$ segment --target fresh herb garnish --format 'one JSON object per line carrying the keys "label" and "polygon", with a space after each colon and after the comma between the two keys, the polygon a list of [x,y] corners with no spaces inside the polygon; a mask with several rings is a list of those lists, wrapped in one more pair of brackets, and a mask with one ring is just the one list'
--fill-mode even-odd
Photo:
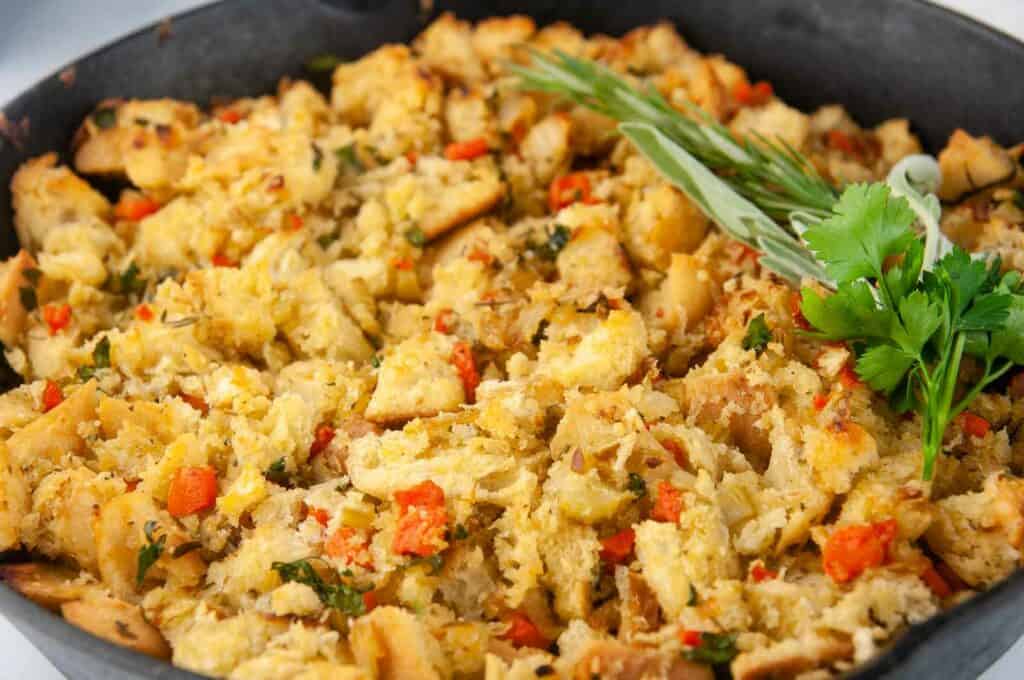
{"label": "fresh herb garnish", "polygon": [[340,238],[340,230],[336,229],[335,231],[325,234],[320,235],[316,240],[320,247],[325,250]]}
{"label": "fresh herb garnish", "polygon": [[737,635],[731,634],[722,634],[703,632],[700,635],[700,644],[694,647],[685,649],[682,654],[689,660],[710,665],[721,665],[729,663],[739,653],[735,644]]}
{"label": "fresh herb garnish", "polygon": [[92,119],[96,126],[101,129],[107,129],[116,125],[117,117],[115,108],[105,107],[97,110],[92,114]]}
{"label": "fresh herb garnish", "polygon": [[[819,339],[851,341],[857,354],[856,372],[870,387],[889,396],[892,405],[901,412],[915,410],[922,414],[923,479],[931,479],[946,427],[986,387],[1024,359],[1024,301],[1019,274],[1012,272],[1000,277],[1000,260],[976,260],[956,247],[925,271],[925,245],[911,229],[915,215],[904,198],[893,196],[885,184],[849,186],[840,199],[832,216],[809,229],[803,236],[838,286],[835,294],[825,297],[806,287],[802,293],[802,311]],[[957,402],[955,395],[962,360],[965,354],[979,359],[984,372]]]}
{"label": "fresh herb garnish", "polygon": [[316,144],[312,144],[311,147],[313,155],[312,166],[314,172],[317,172],[321,169],[323,157],[323,154],[321,150]]}
{"label": "fresh herb garnish", "polygon": [[647,493],[647,488],[646,483],[642,476],[634,472],[629,472],[627,487],[629,491],[639,498],[645,496]]}
{"label": "fresh herb garnish", "polygon": [[742,342],[742,345],[745,350],[754,350],[758,356],[763,352],[767,345],[772,339],[771,331],[767,325],[764,314],[762,313],[750,320],[747,330]]}
{"label": "fresh herb garnish", "polygon": [[469,532],[463,524],[459,523],[458,525],[457,523],[453,533],[454,540],[464,540],[469,537]]}
{"label": "fresh herb garnish", "polygon": [[93,364],[90,366],[81,366],[78,368],[77,375],[80,380],[84,382],[92,378],[97,370],[111,367],[110,356],[110,342],[108,337],[104,336],[95,346],[92,355]]}
{"label": "fresh herb garnish", "polygon": [[426,241],[426,236],[420,227],[413,227],[407,230],[406,230],[404,234],[407,241],[412,245],[418,248],[422,248]]}
{"label": "fresh herb garnish", "polygon": [[285,562],[273,562],[272,567],[284,582],[296,582],[304,584],[313,589],[323,604],[353,616],[361,616],[366,610],[363,594],[370,589],[360,589],[342,582],[335,584],[327,584],[307,559]]}
{"label": "fresh herb garnish", "polygon": [[286,468],[286,461],[282,456],[268,466],[264,474],[266,479],[276,484],[283,486],[287,485],[289,481],[289,477]]}
{"label": "fresh herb garnish", "polygon": [[115,293],[125,295],[144,292],[146,287],[146,280],[139,278],[140,269],[133,261],[128,267],[114,278],[111,282],[111,287]]}
{"label": "fresh herb garnish", "polygon": [[334,70],[339,65],[345,62],[335,55],[327,54],[320,54],[308,60],[305,65],[306,70],[312,73],[323,73]]}
{"label": "fresh herb garnish", "polygon": [[338,160],[354,171],[358,173],[365,171],[365,166],[357,154],[355,143],[351,143],[345,146],[337,148],[334,152]]}
{"label": "fresh herb garnish", "polygon": [[527,246],[541,258],[548,261],[554,261],[561,250],[568,244],[571,239],[571,231],[566,227],[562,225],[555,225],[554,228],[548,231],[546,240],[541,244],[532,243]]}
{"label": "fresh herb garnish", "polygon": [[374,355],[370,361],[372,368],[380,368],[381,364],[381,359],[378,355]]}
{"label": "fresh herb garnish", "polygon": [[159,559],[163,552],[166,541],[166,535],[162,534],[156,538],[155,533],[158,525],[155,520],[148,520],[144,526],[144,533],[147,540],[147,544],[141,547],[138,552],[136,582],[137,587],[141,587],[144,582],[145,576],[150,567]]}
{"label": "fresh herb garnish", "polygon": [[35,310],[38,306],[38,301],[35,289],[30,286],[23,286],[18,289],[20,303],[27,313]]}
{"label": "fresh herb garnish", "polygon": [[698,594],[696,589],[691,582],[689,586],[689,595],[687,603],[687,606],[695,606],[698,602]]}
{"label": "fresh herb garnish", "polygon": [[444,565],[444,556],[440,553],[436,553],[427,557],[417,557],[412,559],[408,564],[409,567],[415,566],[423,564],[429,566],[428,575],[435,575],[440,572]]}

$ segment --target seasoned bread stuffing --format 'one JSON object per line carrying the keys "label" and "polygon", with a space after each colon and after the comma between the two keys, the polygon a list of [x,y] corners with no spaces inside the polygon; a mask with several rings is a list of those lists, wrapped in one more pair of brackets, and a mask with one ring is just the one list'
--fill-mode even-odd
{"label": "seasoned bread stuffing", "polygon": [[[26,161],[11,182],[20,252],[0,268],[0,334],[6,359],[24,382],[0,397],[0,550],[26,550],[34,561],[0,567],[9,585],[92,634],[211,677],[382,680],[566,678],[710,680],[728,667],[736,680],[830,677],[868,659],[907,628],[999,581],[1021,566],[1024,537],[1024,378],[996,384],[949,431],[933,483],[921,481],[920,424],[897,415],[850,370],[856,349],[805,335],[792,288],[760,267],[756,253],[726,238],[687,196],[666,181],[598,114],[519,88],[507,68],[535,49],[585,56],[658,91],[682,112],[697,103],[735,135],[781,140],[803,153],[834,184],[876,179],[920,146],[904,119],[863,129],[836,105],[808,114],[790,107],[726,58],[696,53],[669,24],[640,28],[619,39],[510,16],[472,24],[445,14],[408,45],[387,45],[335,69],[329,97],[304,82],[285,80],[273,95],[222,102],[210,111],[176,100],[106,100],[81,124],[68,166],[52,153]],[[1020,153],[958,129],[941,155],[945,230],[960,245],[1000,252],[1006,267],[1024,269]],[[743,341],[753,318],[764,321],[769,338],[755,348]],[[90,182],[112,177],[128,188],[108,198]]]}

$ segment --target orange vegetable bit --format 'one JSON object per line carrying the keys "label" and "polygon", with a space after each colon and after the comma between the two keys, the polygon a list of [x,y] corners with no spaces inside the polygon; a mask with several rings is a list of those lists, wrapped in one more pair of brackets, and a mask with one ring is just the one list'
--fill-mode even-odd
{"label": "orange vegetable bit", "polygon": [[51,380],[47,380],[42,395],[42,407],[43,413],[48,412],[60,404],[64,399],[61,387],[55,382]]}
{"label": "orange vegetable bit", "polygon": [[218,112],[217,117],[220,121],[230,124],[235,124],[244,118],[243,113],[229,107]]}
{"label": "orange vegetable bit", "polygon": [[823,569],[836,583],[845,583],[851,581],[867,569],[882,565],[887,561],[889,549],[897,534],[898,526],[895,520],[889,520],[868,524],[852,525],[836,529],[829,538],[823,551]]}
{"label": "orange vegetable bit", "polygon": [[440,333],[449,334],[453,332],[454,318],[454,312],[450,309],[443,309],[436,315],[434,323],[434,330]]}
{"label": "orange vegetable bit", "polygon": [[214,506],[217,495],[217,477],[215,469],[211,466],[201,467],[182,467],[177,470],[171,480],[168,491],[167,508],[169,513],[174,517],[179,518],[206,510]]}
{"label": "orange vegetable bit", "polygon": [[331,557],[344,560],[345,564],[354,564],[366,568],[372,568],[373,562],[368,550],[369,540],[365,534],[351,527],[342,527],[330,535],[325,545],[325,552]]}
{"label": "orange vegetable bit", "polygon": [[391,265],[395,268],[401,271],[411,271],[414,267],[414,262],[411,257],[406,256],[404,257],[396,257],[391,260]]}
{"label": "orange vegetable bit", "polygon": [[135,310],[135,316],[138,320],[146,322],[152,321],[154,317],[154,313],[151,307],[147,304],[139,304]]}
{"label": "orange vegetable bit", "polygon": [[289,230],[294,231],[298,231],[302,229],[304,222],[303,218],[300,216],[292,213],[287,215],[287,225]]}
{"label": "orange vegetable bit", "polygon": [[214,267],[237,267],[239,263],[235,260],[226,255],[221,253],[217,253],[210,259]]}
{"label": "orange vegetable bit", "polygon": [[688,461],[688,454],[681,444],[671,439],[666,439],[658,441],[662,447],[672,454],[674,461],[681,467],[685,467]]}
{"label": "orange vegetable bit", "polygon": [[42,307],[42,316],[48,327],[50,336],[56,335],[60,331],[67,327],[70,323],[72,312],[71,306],[68,304],[57,305],[49,304]]}
{"label": "orange vegetable bit", "polygon": [[954,592],[952,587],[933,565],[931,563],[921,572],[920,577],[936,597],[943,599],[950,597]]}
{"label": "orange vegetable bit", "polygon": [[816,394],[813,399],[813,403],[815,410],[820,411],[824,410],[828,404],[830,400],[830,396],[827,394]]}
{"label": "orange vegetable bit", "polygon": [[582,201],[586,204],[591,204],[595,202],[591,194],[591,182],[585,173],[572,173],[555,179],[550,185],[548,201],[550,211],[555,212],[578,201]]}
{"label": "orange vegetable bit", "polygon": [[311,458],[315,457],[324,451],[334,439],[336,432],[335,428],[326,423],[322,423],[316,428],[313,441],[310,447],[309,454]]}
{"label": "orange vegetable bit", "polygon": [[991,427],[989,421],[982,417],[969,412],[963,412],[957,418],[958,423],[964,432],[973,437],[981,438],[987,435]]}
{"label": "orange vegetable bit", "polygon": [[418,160],[418,153],[413,150],[405,153],[405,157],[410,164],[410,165],[415,166]]}
{"label": "orange vegetable bit", "polygon": [[657,494],[655,503],[650,515],[651,519],[658,521],[674,523],[678,521],[680,513],[682,509],[682,496],[680,491],[667,482],[659,482],[657,489]]}
{"label": "orange vegetable bit", "polygon": [[377,596],[375,591],[368,591],[362,594],[365,611],[368,613],[376,607],[378,603]]}
{"label": "orange vegetable bit", "polygon": [[625,563],[633,552],[635,540],[635,531],[632,529],[626,529],[601,540],[602,547],[600,552],[600,556],[603,561],[610,564],[621,564]]}
{"label": "orange vegetable bit", "polygon": [[204,415],[208,414],[209,407],[203,398],[198,396],[181,393],[178,396],[193,408],[199,411]]}
{"label": "orange vegetable bit", "polygon": [[538,628],[525,613],[517,611],[510,614],[507,620],[509,627],[502,637],[518,647],[531,647],[545,649],[550,646],[551,642]]}
{"label": "orange vegetable bit", "polygon": [[745,80],[741,80],[734,85],[733,94],[735,99],[740,103],[746,106],[760,106],[769,102],[774,94],[773,86],[768,81],[762,81],[752,84]]}
{"label": "orange vegetable bit", "polygon": [[699,647],[702,643],[702,631],[689,629],[679,630],[678,636],[680,641],[684,646],[691,647]]}
{"label": "orange vegetable bit", "polygon": [[799,291],[795,291],[790,295],[789,302],[789,309],[792,320],[794,324],[798,329],[805,330],[810,330],[811,326],[809,322],[803,314],[801,306],[802,302],[802,298]]}
{"label": "orange vegetable bit", "polygon": [[489,151],[489,147],[486,139],[481,137],[470,140],[461,142],[454,142],[445,146],[444,153],[445,158],[451,161],[471,160],[486,155]]}
{"label": "orange vegetable bit", "polygon": [[122,220],[137,221],[159,210],[161,206],[159,203],[145,196],[137,197],[122,196],[118,203],[115,206],[114,211],[115,217]]}
{"label": "orange vegetable bit", "polygon": [[410,554],[422,557],[428,557],[436,553],[445,546],[444,536],[447,524],[447,512],[445,506],[443,490],[432,481],[428,480],[411,488],[395,493],[395,500],[399,507],[399,517],[396,531],[392,544],[392,552],[402,555]]}
{"label": "orange vegetable bit", "polygon": [[749,571],[750,578],[756,583],[760,583],[766,580],[777,578],[778,574],[776,571],[767,569],[761,560],[754,562]]}
{"label": "orange vegetable bit", "polygon": [[458,342],[455,346],[451,357],[451,361],[455,367],[461,379],[467,403],[475,403],[475,391],[481,380],[470,345],[464,342]]}
{"label": "orange vegetable bit", "polygon": [[839,130],[832,130],[827,133],[827,146],[832,149],[841,151],[847,154],[856,155],[860,153],[860,146],[856,139]]}
{"label": "orange vegetable bit", "polygon": [[494,261],[494,257],[488,252],[479,247],[474,247],[466,257],[468,260],[482,263],[486,266],[490,266]]}
{"label": "orange vegetable bit", "polygon": [[307,511],[308,516],[313,517],[321,526],[326,527],[330,519],[329,513],[325,510],[321,508],[316,508],[310,507]]}
{"label": "orange vegetable bit", "polygon": [[845,389],[853,390],[863,386],[863,382],[859,378],[852,366],[847,364],[840,370],[839,377],[840,382]]}

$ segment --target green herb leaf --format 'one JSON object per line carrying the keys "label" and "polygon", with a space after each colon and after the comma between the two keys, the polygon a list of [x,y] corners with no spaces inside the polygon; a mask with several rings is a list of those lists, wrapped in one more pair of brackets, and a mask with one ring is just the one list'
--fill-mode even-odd
{"label": "green herb leaf", "polygon": [[444,556],[440,553],[436,553],[427,557],[418,557],[411,560],[407,566],[426,565],[429,567],[428,572],[429,575],[435,575],[440,572],[444,565]]}
{"label": "green herb leaf", "polygon": [[107,368],[111,367],[110,354],[110,339],[105,335],[96,345],[92,353],[94,367],[98,369]]}
{"label": "green herb leaf", "polygon": [[532,250],[542,259],[549,261],[554,261],[561,250],[568,244],[571,239],[572,233],[568,228],[562,225],[555,225],[554,228],[547,232],[547,238],[542,244],[529,244],[528,247]]}
{"label": "green herb leaf", "polygon": [[155,532],[157,528],[157,521],[151,520],[144,525],[144,532],[147,540],[147,544],[141,547],[138,552],[136,582],[137,587],[141,587],[144,582],[146,574],[151,566],[159,559],[163,552],[166,541],[166,535],[155,536]]}
{"label": "green herb leaf", "polygon": [[305,65],[306,70],[312,73],[323,73],[333,71],[336,67],[345,62],[335,55],[327,54],[322,54],[314,57],[307,61]]}
{"label": "green herb leaf", "polygon": [[117,113],[115,108],[109,107],[105,107],[96,110],[92,115],[92,119],[95,125],[101,129],[107,129],[116,125],[117,119]]}
{"label": "green herb leaf", "polygon": [[35,289],[30,286],[24,286],[18,288],[20,303],[26,312],[30,312],[34,310],[38,307],[38,302]]}
{"label": "green herb leaf", "polygon": [[761,313],[749,322],[745,336],[742,341],[742,345],[745,350],[753,350],[759,355],[763,352],[767,345],[772,340],[772,334],[765,320],[765,315]]}
{"label": "green herb leaf", "polygon": [[408,242],[415,247],[422,248],[426,242],[426,236],[420,227],[413,227],[405,231],[405,237]]}
{"label": "green herb leaf", "polygon": [[321,168],[323,157],[323,153],[320,148],[316,144],[312,144],[311,147],[313,156],[312,165],[313,171],[318,173]]}
{"label": "green herb leaf", "polygon": [[372,367],[376,369],[376,368],[380,368],[382,362],[381,359],[378,355],[374,355],[370,361]]}
{"label": "green herb leaf", "polygon": [[139,278],[140,268],[133,262],[113,280],[113,291],[119,294],[126,295],[144,292],[147,284],[145,279]]}
{"label": "green herb leaf", "polygon": [[469,532],[463,524],[460,523],[456,525],[453,534],[454,540],[464,540],[469,537]]}
{"label": "green herb leaf", "polygon": [[351,143],[345,146],[337,148],[334,152],[340,163],[345,165],[352,170],[358,173],[364,172],[366,169],[364,164],[358,155],[356,148],[355,143]]}
{"label": "green herb leaf", "polygon": [[334,231],[317,237],[317,242],[320,247],[325,250],[340,238],[340,230],[336,230]]}
{"label": "green herb leaf", "polygon": [[722,665],[727,664],[739,654],[735,644],[737,635],[731,634],[721,634],[702,632],[700,645],[695,647],[684,650],[684,656],[691,661],[711,665]]}
{"label": "green herb leaf", "polygon": [[281,457],[269,465],[264,473],[264,475],[267,480],[279,485],[284,486],[289,483],[289,476],[286,469],[286,463],[285,458]]}
{"label": "green herb leaf", "polygon": [[295,582],[302,583],[312,588],[323,604],[352,616],[359,616],[365,613],[366,609],[363,594],[370,589],[360,589],[342,582],[328,585],[307,559],[287,563],[281,562],[273,562],[272,567],[284,582]]}
{"label": "green herb leaf", "polygon": [[630,472],[628,478],[627,489],[638,498],[645,496],[647,493],[647,488],[646,483],[642,476],[634,472]]}

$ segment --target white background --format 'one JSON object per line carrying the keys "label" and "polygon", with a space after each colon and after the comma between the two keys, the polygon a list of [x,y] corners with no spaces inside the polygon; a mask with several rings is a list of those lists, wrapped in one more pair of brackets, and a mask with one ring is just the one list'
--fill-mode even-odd
{"label": "white background", "polygon": [[[206,3],[200,0],[0,0],[0,103],[5,102],[36,81],[85,53],[131,31],[167,16]],[[0,615],[0,658],[4,660],[0,675],[1,680],[63,680],[62,676]],[[1024,0],[942,0],[938,3],[947,5],[1024,39]],[[1020,680],[1024,675],[1024,638],[983,676],[981,680]],[[945,49],[941,46],[922,45],[921,50]],[[1008,88],[1021,85],[1007,83]]]}

